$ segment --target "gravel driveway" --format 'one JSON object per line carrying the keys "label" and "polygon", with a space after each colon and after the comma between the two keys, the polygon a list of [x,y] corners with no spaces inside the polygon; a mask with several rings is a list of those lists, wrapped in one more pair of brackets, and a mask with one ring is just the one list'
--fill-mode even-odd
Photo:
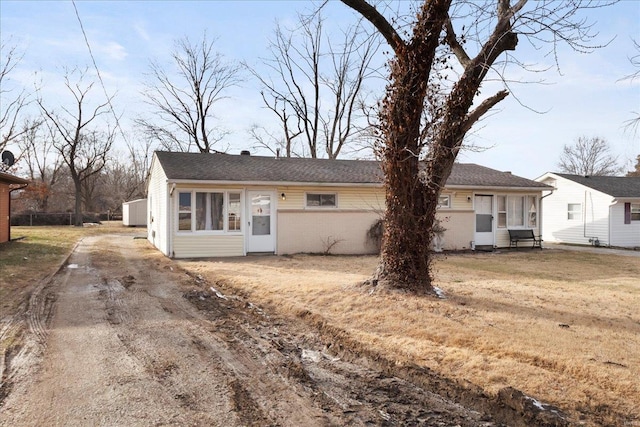
{"label": "gravel driveway", "polygon": [[413,383],[359,364],[343,361],[328,353],[312,331],[272,316],[238,297],[217,294],[200,278],[191,276],[149,247],[146,241],[120,235],[83,238],[63,269],[32,296],[27,318],[29,337],[21,351],[6,357],[0,401],[0,426],[145,426],[168,425],[191,426],[341,426],[390,425],[497,426],[490,415],[483,414],[421,388]]}

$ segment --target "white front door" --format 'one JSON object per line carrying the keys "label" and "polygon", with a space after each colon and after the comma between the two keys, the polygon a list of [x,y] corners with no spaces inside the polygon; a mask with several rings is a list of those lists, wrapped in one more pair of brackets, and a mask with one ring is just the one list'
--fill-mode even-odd
{"label": "white front door", "polygon": [[247,216],[248,220],[247,235],[247,252],[275,252],[275,222],[274,193],[267,191],[247,191],[247,207],[248,211]]}
{"label": "white front door", "polygon": [[494,226],[493,203],[493,196],[489,195],[475,195],[474,205],[476,216],[475,221],[476,225],[475,234],[475,245],[478,246],[494,245],[494,235],[493,230]]}

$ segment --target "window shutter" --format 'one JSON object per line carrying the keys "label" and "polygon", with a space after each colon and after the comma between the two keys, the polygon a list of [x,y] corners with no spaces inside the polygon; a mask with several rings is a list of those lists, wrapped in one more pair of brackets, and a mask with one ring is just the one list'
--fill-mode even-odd
{"label": "window shutter", "polygon": [[626,202],[624,205],[624,223],[626,224],[630,224],[631,222],[631,204],[630,202]]}

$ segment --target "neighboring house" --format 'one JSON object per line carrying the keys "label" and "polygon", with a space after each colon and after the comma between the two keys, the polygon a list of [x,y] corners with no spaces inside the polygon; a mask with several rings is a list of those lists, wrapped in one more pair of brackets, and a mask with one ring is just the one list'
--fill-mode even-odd
{"label": "neighboring house", "polygon": [[543,240],[550,242],[635,248],[640,246],[640,177],[583,176],[557,173],[546,173],[535,180],[554,187],[552,192],[544,196],[543,227]]}
{"label": "neighboring house", "polygon": [[0,172],[0,243],[8,241],[11,239],[10,227],[11,199],[11,193],[14,189],[26,187],[28,181],[24,179],[8,174]]}
{"label": "neighboring house", "polygon": [[[245,155],[155,152],[147,184],[148,216],[148,240],[166,255],[179,258],[191,257],[241,256],[250,253],[266,253],[287,254],[304,252],[311,253],[357,254],[376,253],[376,243],[367,238],[367,232],[383,214],[385,202],[381,171],[378,163],[373,161],[262,157]],[[539,201],[543,191],[550,188],[541,183],[473,164],[456,164],[441,195],[438,216],[444,229],[444,250],[459,250],[483,247],[509,247],[508,228],[531,228],[538,234]]]}
{"label": "neighboring house", "polygon": [[147,225],[147,199],[138,199],[130,201],[122,203],[122,220],[124,226],[135,227],[142,227]]}

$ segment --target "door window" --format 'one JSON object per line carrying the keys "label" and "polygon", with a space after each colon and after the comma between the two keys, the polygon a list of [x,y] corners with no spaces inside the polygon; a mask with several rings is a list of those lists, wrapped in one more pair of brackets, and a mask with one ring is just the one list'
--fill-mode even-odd
{"label": "door window", "polygon": [[252,233],[254,236],[263,235],[270,235],[271,215],[271,198],[269,194],[257,194],[251,198],[252,222]]}

